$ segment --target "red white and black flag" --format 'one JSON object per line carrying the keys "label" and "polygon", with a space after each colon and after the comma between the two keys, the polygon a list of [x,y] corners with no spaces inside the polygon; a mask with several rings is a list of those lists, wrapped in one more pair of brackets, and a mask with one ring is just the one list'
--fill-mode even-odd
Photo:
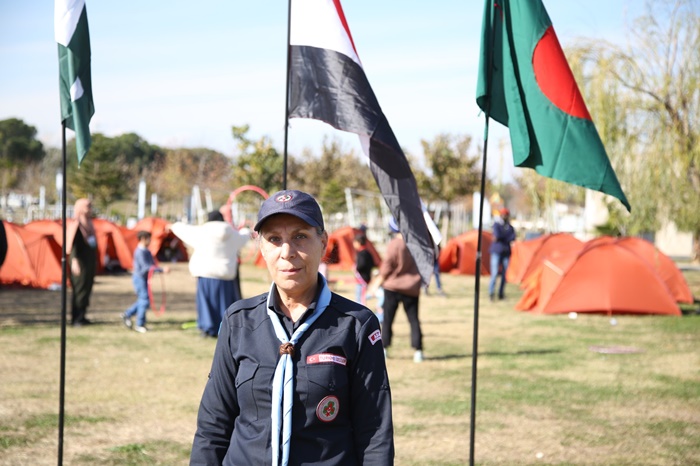
{"label": "red white and black flag", "polygon": [[424,283],[428,284],[434,267],[434,245],[424,218],[415,179],[408,162],[376,98],[363,69],[339,0],[292,0],[290,27],[290,78],[289,117],[321,120],[337,129],[358,134],[372,173],[385,200],[398,224],[407,246],[417,265]]}

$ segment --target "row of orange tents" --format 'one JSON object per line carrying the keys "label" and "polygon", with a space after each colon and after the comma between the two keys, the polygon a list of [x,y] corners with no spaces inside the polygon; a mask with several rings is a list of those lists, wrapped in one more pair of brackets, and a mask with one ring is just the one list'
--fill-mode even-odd
{"label": "row of orange tents", "polygon": [[[544,314],[578,312],[657,314],[680,315],[678,303],[694,303],[694,298],[682,273],[671,259],[646,240],[634,237],[614,238],[605,236],[584,243],[566,232],[515,242],[507,276],[508,282],[520,284],[524,292],[515,309]],[[8,253],[0,272],[0,283],[46,288],[60,283],[62,227],[59,221],[37,221],[21,226],[3,221],[7,233]],[[187,249],[169,230],[167,220],[150,217],[142,220],[129,229],[105,220],[95,219],[99,257],[98,272],[104,272],[114,263],[124,270],[131,270],[137,230],[146,230],[152,233],[151,252],[159,259],[187,261]],[[478,231],[472,230],[449,240],[441,250],[438,261],[441,272],[471,275],[475,273]],[[330,270],[353,270],[355,258],[353,240],[359,230],[352,227],[345,227],[331,232],[325,260]],[[482,233],[482,250],[486,258],[493,238],[489,231]],[[367,245],[377,264],[381,264],[381,257],[370,240]],[[490,275],[490,260],[482,260],[482,275]],[[263,265],[259,253],[253,261],[258,265]]]}
{"label": "row of orange tents", "polygon": [[[584,242],[567,233],[556,233],[525,241],[517,241],[513,244],[511,260],[507,273],[507,282],[520,284],[524,292],[516,306],[518,310],[547,314],[577,312],[594,312],[612,314],[652,314],[681,315],[678,303],[694,303],[694,298],[684,276],[673,260],[664,254],[650,242],[636,237],[602,237]],[[474,230],[448,240],[439,257],[440,271],[444,272],[474,275],[479,231]],[[492,236],[489,232],[482,232],[482,251],[487,259]],[[482,275],[490,275],[490,260],[482,260]]]}
{"label": "row of orange tents", "polygon": [[[616,238],[605,236],[585,242],[575,243],[562,237],[553,239],[544,237],[516,248],[514,279],[525,291],[516,306],[518,310],[544,314],[583,312],[614,314],[641,314],[682,315],[678,303],[694,303],[694,298],[684,276],[673,260],[661,252],[651,242],[635,237],[624,237]],[[557,247],[546,244],[551,241],[560,242],[563,246]],[[524,256],[531,256],[529,260]]]}
{"label": "row of orange tents", "polygon": [[[0,284],[9,285],[19,285],[37,288],[50,288],[60,285],[62,280],[61,259],[63,234],[61,221],[39,220],[22,225],[3,221],[6,233],[8,246],[7,255],[0,269]],[[133,267],[133,252],[138,243],[136,233],[140,230],[151,231],[152,241],[149,248],[155,257],[163,257],[163,250],[176,251],[175,257],[181,260],[187,260],[187,249],[167,229],[168,222],[163,219],[149,217],[141,220],[132,228],[127,228],[103,219],[93,219],[97,238],[98,258],[98,274],[114,268],[129,270]]]}
{"label": "row of orange tents", "polygon": [[[584,242],[568,233],[555,233],[524,241],[517,241],[513,244],[511,261],[507,273],[508,282],[520,284],[524,291],[515,309],[545,314],[583,312],[681,315],[678,303],[694,303],[694,297],[682,273],[671,258],[665,255],[649,241],[635,237],[602,237]],[[474,230],[450,239],[441,250],[438,261],[441,272],[474,275],[478,242],[478,231]],[[329,270],[352,270],[354,266],[353,237],[360,231],[351,227],[344,227],[329,234],[329,243],[324,261],[329,264]],[[491,232],[483,231],[482,236],[482,251],[487,259],[482,261],[482,275],[490,275],[488,253],[493,238]],[[381,258],[370,241],[368,246],[378,265]],[[256,262],[262,266],[262,258],[258,257]]]}
{"label": "row of orange tents", "polygon": [[[0,284],[15,284],[40,288],[48,288],[61,284],[61,262],[62,226],[60,221],[48,220],[39,220],[21,226],[4,220],[8,241],[8,254],[4,264],[0,269]],[[141,220],[133,228],[127,228],[103,219],[93,219],[97,237],[98,255],[98,273],[103,273],[113,267],[128,270],[132,268],[133,252],[138,242],[135,234],[140,230],[150,231],[153,238],[149,247],[155,258],[169,260],[175,258],[180,261],[189,260],[186,246],[175,237],[168,229],[169,222],[161,218],[149,217]],[[353,270],[355,259],[353,241],[354,237],[360,230],[350,227],[343,227],[329,234],[329,243],[324,261],[328,264],[330,270]],[[380,264],[381,259],[374,245],[369,241],[367,246],[374,258],[376,264]],[[263,265],[262,258],[258,253],[254,260],[257,265]]]}

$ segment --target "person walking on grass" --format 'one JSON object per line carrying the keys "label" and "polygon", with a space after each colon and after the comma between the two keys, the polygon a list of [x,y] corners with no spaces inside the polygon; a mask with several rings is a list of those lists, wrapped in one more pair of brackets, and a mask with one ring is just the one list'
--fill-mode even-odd
{"label": "person walking on grass", "polygon": [[365,231],[362,231],[355,234],[353,241],[353,245],[355,252],[355,268],[354,273],[356,281],[356,286],[355,301],[366,306],[367,288],[372,276],[372,270],[376,265],[373,256],[368,247],[368,242]]}
{"label": "person walking on grass", "polygon": [[384,291],[382,333],[382,340],[386,354],[392,342],[392,325],[398,306],[402,304],[410,325],[411,345],[414,350],[414,362],[419,363],[423,362],[422,334],[420,321],[418,316],[421,287],[421,278],[415,261],[409,251],[402,235],[394,218],[388,223],[393,237],[387,246],[385,256],[379,268],[379,276],[372,283],[372,291],[374,292],[381,286]]}
{"label": "person walking on grass", "polygon": [[[148,282],[151,270],[153,268],[153,272],[168,273],[170,269],[166,266],[162,268],[157,266],[152,254],[148,248],[151,241],[151,233],[146,231],[138,231],[137,236],[139,243],[134,253],[132,279],[137,298],[135,302],[122,315],[122,319],[125,326],[129,329],[133,329],[140,333],[146,333],[148,330],[146,326],[146,312],[150,306],[150,302],[148,288]],[[137,315],[136,327],[132,321],[132,316]]]}
{"label": "person walking on grass", "polygon": [[495,288],[497,277],[501,276],[500,286],[498,292],[498,299],[501,300],[505,299],[505,293],[506,275],[511,254],[511,243],[516,239],[515,231],[510,222],[510,213],[507,208],[503,208],[499,211],[500,216],[495,219],[493,226],[493,241],[490,248],[490,271],[489,296],[491,301],[495,301]]}
{"label": "person walking on grass", "polygon": [[71,306],[71,322],[74,327],[80,327],[93,323],[86,317],[97,270],[97,241],[96,234],[92,219],[94,215],[92,203],[89,199],[81,198],[76,201],[74,207],[74,219],[68,222],[66,230],[66,254],[69,258],[70,280],[72,289]]}

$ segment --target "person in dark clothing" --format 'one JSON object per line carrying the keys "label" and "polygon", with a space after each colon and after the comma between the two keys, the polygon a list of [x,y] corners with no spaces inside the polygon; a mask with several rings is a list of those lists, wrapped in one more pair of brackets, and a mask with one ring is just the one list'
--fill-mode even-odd
{"label": "person in dark clothing", "polygon": [[353,245],[356,252],[355,261],[356,295],[354,300],[366,306],[366,300],[367,288],[372,276],[372,270],[376,265],[373,257],[370,251],[367,247],[367,238],[365,232],[359,232],[354,236]]}
{"label": "person in dark clothing", "polygon": [[[436,284],[438,295],[445,297],[448,296],[443,289],[440,274],[439,258],[441,251],[441,247],[438,243],[435,246],[435,254],[433,275]],[[429,284],[424,287],[424,291],[426,295],[430,295],[429,288]]]}
{"label": "person in dark clothing", "polygon": [[505,296],[506,273],[507,271],[511,254],[511,243],[516,239],[515,231],[510,222],[510,211],[506,208],[500,209],[500,217],[494,221],[493,230],[493,241],[490,248],[490,272],[491,276],[489,286],[489,296],[492,302],[495,300],[495,287],[497,278],[500,274],[501,279],[497,297],[502,300]]}
{"label": "person in dark clothing", "polygon": [[274,193],[261,205],[256,226],[258,247],[273,280],[269,292],[233,303],[226,312],[221,328],[209,377],[201,401],[189,465],[223,465],[230,466],[267,465],[384,466],[393,465],[394,449],[390,386],[382,350],[380,324],[370,309],[330,291],[325,278],[317,272],[329,241],[320,208],[313,197],[296,189]]}
{"label": "person in dark clothing", "polygon": [[72,326],[77,327],[93,323],[86,316],[97,270],[97,239],[92,220],[93,216],[92,204],[89,199],[82,198],[77,200],[74,207],[74,220],[67,226],[66,253],[69,257],[70,279],[73,292],[71,302]]}
{"label": "person in dark clothing", "polygon": [[6,233],[4,224],[1,218],[0,221],[0,269],[3,264],[7,254],[8,246]]}

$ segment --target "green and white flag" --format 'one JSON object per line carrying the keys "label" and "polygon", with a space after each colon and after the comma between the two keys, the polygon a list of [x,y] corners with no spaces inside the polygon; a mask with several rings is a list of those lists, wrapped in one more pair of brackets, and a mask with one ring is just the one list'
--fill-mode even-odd
{"label": "green and white flag", "polygon": [[79,165],[91,146],[91,139],[89,127],[90,120],[94,112],[91,81],[91,55],[87,14],[84,0],[55,0],[55,37],[58,44],[59,70],[59,86],[61,106],[61,120],[65,122],[67,127],[74,131],[76,136],[76,145]]}

